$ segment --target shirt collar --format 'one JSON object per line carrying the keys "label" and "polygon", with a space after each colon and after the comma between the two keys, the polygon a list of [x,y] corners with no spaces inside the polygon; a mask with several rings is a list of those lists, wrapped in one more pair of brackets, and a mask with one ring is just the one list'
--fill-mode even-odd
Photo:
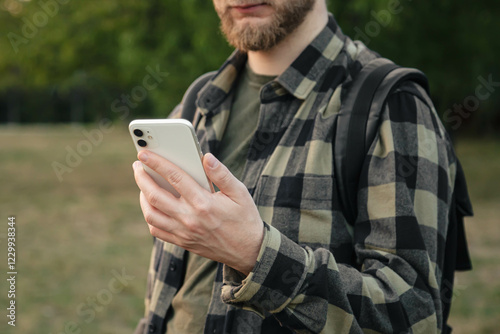
{"label": "shirt collar", "polygon": [[[329,68],[344,46],[345,42],[345,37],[335,20],[332,14],[329,14],[328,22],[326,26],[287,69],[276,80],[279,84],[298,99],[305,99],[311,92],[317,83],[325,73],[325,69]],[[198,101],[198,105],[203,109],[208,110],[213,110],[227,97],[236,81],[238,74],[243,68],[247,60],[247,54],[239,50],[235,50],[215,75],[210,84],[204,87],[200,93]]]}
{"label": "shirt collar", "polygon": [[336,22],[332,14],[329,14],[329,19],[327,25],[309,45],[304,50],[284,73],[277,78],[278,82],[290,93],[299,99],[305,99],[325,74],[327,69],[330,67],[344,46],[345,42],[345,37]]}

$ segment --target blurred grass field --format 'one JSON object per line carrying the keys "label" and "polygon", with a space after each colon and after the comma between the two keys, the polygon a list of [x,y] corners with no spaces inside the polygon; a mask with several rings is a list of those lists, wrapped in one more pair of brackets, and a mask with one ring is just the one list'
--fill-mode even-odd
{"label": "blurred grass field", "polygon": [[[6,250],[7,224],[9,215],[16,215],[17,238],[16,327],[8,326],[5,315],[8,301],[5,279],[2,280],[0,333],[39,333],[46,334],[79,333],[131,333],[143,312],[143,299],[151,241],[138,204],[138,190],[133,180],[131,164],[135,159],[135,152],[124,124],[116,124],[109,133],[103,133],[102,142],[89,146],[82,146],[86,139],[82,130],[91,131],[99,127],[51,126],[32,126],[28,127],[8,126],[0,127],[0,265],[5,277],[7,257]],[[466,172],[476,216],[467,220],[466,226],[475,270],[458,274],[451,318],[454,333],[498,333],[498,320],[500,316],[500,203],[500,142],[492,140],[484,141],[464,141],[457,142],[456,147]],[[75,150],[79,147],[88,153],[71,172],[63,174],[61,183],[52,167],[54,161],[66,165],[67,148]],[[115,279],[117,272],[124,274],[121,282]]]}

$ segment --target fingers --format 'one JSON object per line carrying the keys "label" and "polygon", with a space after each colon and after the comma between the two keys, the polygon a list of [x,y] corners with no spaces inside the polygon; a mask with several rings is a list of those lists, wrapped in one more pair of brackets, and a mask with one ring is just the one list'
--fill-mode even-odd
{"label": "fingers", "polygon": [[[172,234],[172,237],[177,238],[179,233],[184,233],[188,224],[185,221],[195,213],[199,215],[205,216],[209,214],[210,198],[211,194],[199,185],[200,192],[194,194],[189,197],[184,195],[189,191],[178,190],[182,197],[178,198],[168,191],[159,186],[148,174],[144,169],[138,160],[133,165],[135,180],[141,191],[140,203],[145,219],[149,225],[153,226]],[[180,171],[186,179],[190,178],[185,172]],[[148,164],[153,159],[147,158]],[[156,167],[152,163],[150,168]],[[189,179],[197,185],[196,181]],[[156,168],[161,171],[161,166]],[[192,184],[188,179],[187,184]],[[174,165],[170,164],[174,168],[178,168]],[[169,161],[162,159],[166,162]]]}
{"label": "fingers", "polygon": [[169,232],[173,229],[171,225],[167,220],[169,217],[159,210],[150,204],[145,195],[141,190],[140,195],[140,204],[143,214],[145,221],[150,225],[161,229],[165,231],[165,232]]}
{"label": "fingers", "polygon": [[145,220],[148,224],[148,227],[152,236],[168,242],[175,242],[175,237],[172,232],[179,228],[179,223],[173,219],[157,209],[149,203],[146,197],[142,191],[140,193],[140,204]]}
{"label": "fingers", "polygon": [[226,166],[225,166],[210,153],[206,153],[203,159],[203,163],[205,171],[208,177],[219,189],[223,193],[229,197],[236,201],[242,196],[249,196],[247,188],[233,175]]}
{"label": "fingers", "polygon": [[197,198],[202,193],[207,191],[199,185],[196,181],[179,167],[167,160],[149,151],[141,151],[138,155],[139,160],[162,176],[165,180],[169,182],[176,191],[184,198],[189,201]]}
{"label": "fingers", "polygon": [[152,206],[164,212],[167,212],[174,208],[174,205],[176,197],[172,194],[166,190],[160,187],[146,172],[142,166],[140,162],[135,162],[133,166],[134,168],[134,176],[137,184],[143,194],[143,195]]}

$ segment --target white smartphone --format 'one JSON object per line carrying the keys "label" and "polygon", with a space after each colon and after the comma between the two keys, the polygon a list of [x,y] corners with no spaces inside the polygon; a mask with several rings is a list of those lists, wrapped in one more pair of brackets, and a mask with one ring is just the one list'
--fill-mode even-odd
{"label": "white smartphone", "polygon": [[[129,126],[129,130],[136,148],[138,152],[142,150],[148,150],[165,158],[182,169],[208,191],[213,192],[213,187],[205,173],[202,163],[202,154],[196,134],[192,125],[189,121],[180,119],[142,119],[132,121]],[[160,175],[153,170],[143,164],[145,170],[156,182],[160,186],[178,197],[181,195]]]}

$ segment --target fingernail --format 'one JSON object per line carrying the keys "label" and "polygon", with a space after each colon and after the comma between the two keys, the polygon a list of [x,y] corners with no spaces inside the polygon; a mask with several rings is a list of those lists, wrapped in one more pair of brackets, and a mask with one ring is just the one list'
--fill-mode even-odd
{"label": "fingernail", "polygon": [[142,164],[138,161],[136,161],[132,164],[134,165],[132,166],[134,170],[140,166],[138,165]]}
{"label": "fingernail", "polygon": [[210,168],[216,168],[219,164],[219,160],[215,158],[216,157],[211,154],[212,153],[208,153],[206,156],[207,160],[208,159],[207,163]]}
{"label": "fingernail", "polygon": [[142,162],[147,162],[147,161],[149,157],[147,153],[143,151],[141,151],[138,156],[139,160],[144,161]]}

